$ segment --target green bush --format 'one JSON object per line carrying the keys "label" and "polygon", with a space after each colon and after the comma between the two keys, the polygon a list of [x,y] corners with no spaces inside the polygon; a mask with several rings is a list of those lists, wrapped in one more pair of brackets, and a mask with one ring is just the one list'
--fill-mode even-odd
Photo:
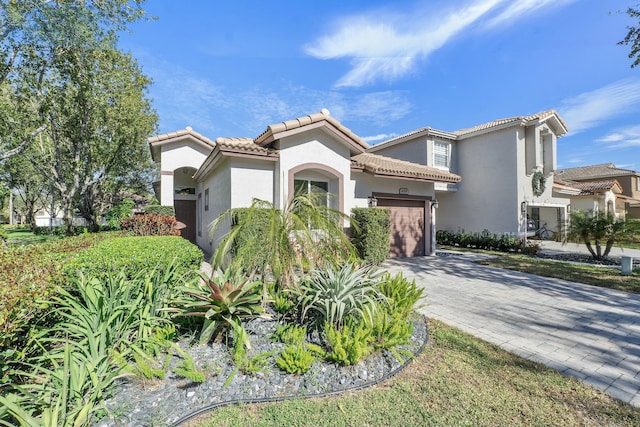
{"label": "green bush", "polygon": [[163,215],[168,216],[175,217],[175,210],[173,206],[157,205],[149,205],[144,208],[145,215],[146,214],[150,214]]}
{"label": "green bush", "polygon": [[438,230],[436,233],[436,240],[439,245],[466,248],[488,250],[494,250],[504,252],[520,252],[522,249],[522,239],[505,234],[499,235],[500,234],[490,233],[487,229],[480,232],[467,232],[463,230],[456,233],[444,230]]}
{"label": "green bush", "polygon": [[375,264],[379,264],[388,258],[390,250],[390,228],[389,211],[385,209],[357,208],[352,210],[352,218],[357,226],[352,228],[353,243],[359,256],[368,263]]}
{"label": "green bush", "polygon": [[273,339],[281,342],[287,344],[302,344],[305,340],[307,331],[306,327],[293,324],[285,324],[283,325],[278,325],[274,334]]}
{"label": "green bush", "polygon": [[64,270],[65,274],[72,276],[76,275],[76,270],[82,270],[86,275],[101,277],[114,273],[121,272],[131,277],[145,268],[173,264],[180,273],[199,268],[203,258],[203,254],[199,248],[183,238],[175,236],[148,236],[144,237],[129,236],[105,240],[79,254],[77,258],[68,264]]}
{"label": "green bush", "polygon": [[96,233],[82,235],[38,244],[0,249],[0,352],[8,348],[21,348],[24,340],[28,338],[25,331],[29,329],[32,320],[41,317],[42,310],[46,310],[38,300],[43,299],[52,294],[56,284],[66,285],[62,272],[65,265],[73,260],[81,250],[85,249],[105,239],[115,237],[117,233]]}

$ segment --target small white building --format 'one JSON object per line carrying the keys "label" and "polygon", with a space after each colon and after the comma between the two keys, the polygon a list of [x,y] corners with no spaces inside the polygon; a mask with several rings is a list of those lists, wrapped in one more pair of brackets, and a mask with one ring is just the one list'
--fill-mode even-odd
{"label": "small white building", "polygon": [[174,205],[177,219],[187,225],[182,235],[210,253],[214,250],[221,236],[210,237],[210,223],[227,209],[250,206],[254,198],[266,200],[281,208],[285,206],[295,189],[315,187],[323,189],[333,196],[326,200],[335,208],[347,214],[355,207],[367,207],[374,197],[378,207],[388,208],[391,213],[391,256],[403,257],[434,254],[435,248],[435,209],[436,189],[456,185],[461,177],[445,169],[370,153],[368,144],[324,111],[269,126],[257,138],[219,138],[212,140],[194,131],[190,128],[148,138],[153,159],[160,165],[160,181],[155,187],[161,205]]}

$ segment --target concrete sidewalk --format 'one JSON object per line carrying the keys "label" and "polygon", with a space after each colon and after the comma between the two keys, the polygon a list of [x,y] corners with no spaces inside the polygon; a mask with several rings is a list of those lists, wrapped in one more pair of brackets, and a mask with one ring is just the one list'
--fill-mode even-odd
{"label": "concrete sidewalk", "polygon": [[389,260],[383,266],[391,271],[401,272],[425,289],[427,305],[421,311],[429,317],[437,319],[528,359],[542,363],[567,375],[574,376],[616,398],[640,408],[640,295],[633,294],[478,265],[472,262],[478,255],[455,255]]}

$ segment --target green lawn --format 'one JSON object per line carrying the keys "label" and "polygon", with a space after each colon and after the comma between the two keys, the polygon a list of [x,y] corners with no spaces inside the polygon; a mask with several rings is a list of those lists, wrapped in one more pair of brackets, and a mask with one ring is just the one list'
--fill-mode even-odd
{"label": "green lawn", "polygon": [[61,238],[58,236],[40,235],[36,235],[28,229],[17,229],[7,228],[6,230],[8,233],[8,242],[11,244],[22,244],[39,243]]}
{"label": "green lawn", "polygon": [[261,404],[224,407],[190,422],[189,426],[233,427],[248,426],[444,426],[511,426],[515,425],[548,426],[564,425],[571,426],[640,426],[640,410],[617,401],[575,379],[566,377],[556,371],[521,358],[437,321],[429,321],[431,342],[419,357],[395,378],[369,389],[328,398],[290,400],[273,404]]}
{"label": "green lawn", "polygon": [[632,276],[622,276],[619,269],[608,268],[586,265],[581,265],[538,259],[522,255],[510,254],[495,252],[496,258],[480,261],[479,264],[514,270],[546,277],[552,277],[595,286],[615,289],[635,293],[640,293],[640,268],[635,265]]}

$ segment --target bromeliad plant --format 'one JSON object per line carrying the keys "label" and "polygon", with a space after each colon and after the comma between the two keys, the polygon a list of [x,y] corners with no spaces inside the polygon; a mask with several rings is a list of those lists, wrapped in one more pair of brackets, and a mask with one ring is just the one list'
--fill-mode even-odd
{"label": "bromeliad plant", "polygon": [[265,314],[262,304],[262,283],[258,281],[251,281],[240,273],[230,269],[223,271],[218,269],[209,277],[201,273],[201,282],[188,284],[181,288],[182,295],[173,302],[173,306],[170,310],[180,316],[196,317],[204,319],[199,341],[205,343],[225,332],[237,324],[241,324],[242,319]]}

